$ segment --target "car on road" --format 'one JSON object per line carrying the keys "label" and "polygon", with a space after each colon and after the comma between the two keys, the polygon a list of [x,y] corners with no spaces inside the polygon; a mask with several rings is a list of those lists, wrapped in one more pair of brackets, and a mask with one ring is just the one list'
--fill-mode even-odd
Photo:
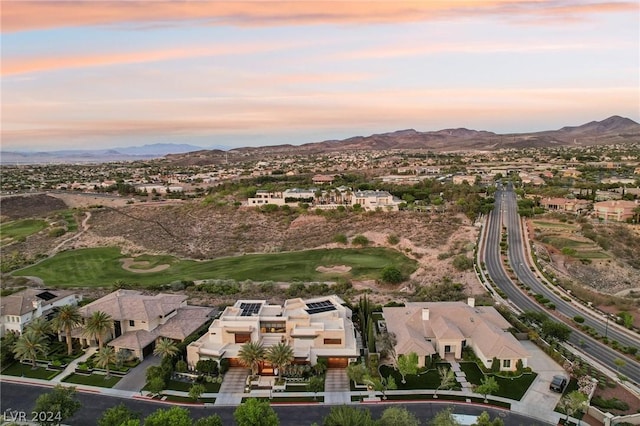
{"label": "car on road", "polygon": [[555,375],[549,387],[550,389],[551,390],[556,392],[561,393],[563,392],[567,384],[567,378],[561,375]]}

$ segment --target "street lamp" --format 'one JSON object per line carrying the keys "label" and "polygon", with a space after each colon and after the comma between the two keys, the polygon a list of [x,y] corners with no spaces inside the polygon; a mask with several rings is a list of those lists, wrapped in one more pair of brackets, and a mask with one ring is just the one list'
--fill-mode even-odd
{"label": "street lamp", "polygon": [[605,334],[604,338],[606,339],[608,334],[608,328],[609,314],[606,314],[606,321],[605,330]]}

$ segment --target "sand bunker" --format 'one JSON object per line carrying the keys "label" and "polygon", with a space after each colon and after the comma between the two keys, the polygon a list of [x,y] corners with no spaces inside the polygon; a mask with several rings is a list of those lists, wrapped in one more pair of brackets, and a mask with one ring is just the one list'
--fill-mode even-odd
{"label": "sand bunker", "polygon": [[125,258],[121,260],[122,264],[122,268],[130,272],[135,273],[150,273],[159,272],[167,269],[171,266],[168,264],[163,264],[147,269],[139,269],[149,265],[151,263],[148,261],[137,261],[133,258]]}
{"label": "sand bunker", "polygon": [[318,266],[316,269],[317,272],[326,273],[345,273],[349,272],[352,268],[352,267],[344,265],[337,265],[339,266],[326,267],[322,266]]}

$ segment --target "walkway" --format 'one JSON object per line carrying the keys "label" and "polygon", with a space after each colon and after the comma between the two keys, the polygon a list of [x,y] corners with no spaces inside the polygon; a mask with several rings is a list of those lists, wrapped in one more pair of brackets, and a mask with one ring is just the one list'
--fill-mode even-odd
{"label": "walkway", "polygon": [[325,381],[324,404],[351,404],[351,397],[349,380],[345,369],[333,368],[327,370]]}
{"label": "walkway", "polygon": [[227,373],[226,373],[214,405],[218,406],[221,405],[231,405],[236,406],[241,404],[242,399],[245,395],[244,392],[247,378],[250,370],[242,368],[230,368]]}
{"label": "walkway", "polygon": [[66,377],[71,374],[75,372],[76,367],[81,363],[84,362],[97,351],[97,347],[89,347],[82,356],[77,358],[68,364],[66,368],[58,375],[51,379],[51,382],[59,383]]}
{"label": "walkway", "polygon": [[455,375],[456,380],[462,387],[461,391],[465,394],[473,394],[473,388],[472,384],[467,381],[466,374],[465,372],[461,370],[459,363],[455,360],[453,356],[447,356],[446,361],[450,363],[452,369]]}
{"label": "walkway", "polygon": [[122,378],[119,382],[114,385],[113,389],[130,391],[135,392],[141,391],[141,389],[146,385],[146,371],[149,366],[160,365],[161,359],[159,356],[149,355],[137,366],[129,371],[127,375]]}

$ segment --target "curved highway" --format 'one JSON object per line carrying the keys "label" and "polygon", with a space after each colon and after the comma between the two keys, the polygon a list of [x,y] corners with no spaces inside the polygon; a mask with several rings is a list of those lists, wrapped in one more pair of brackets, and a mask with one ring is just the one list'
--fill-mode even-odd
{"label": "curved highway", "polygon": [[[495,285],[506,294],[510,302],[523,311],[538,311],[548,313],[546,309],[521,291],[511,280],[507,275],[501,263],[500,254],[500,242],[502,225],[506,226],[508,239],[508,256],[513,269],[519,280],[533,291],[544,296],[556,305],[556,312],[571,319],[578,314],[585,318],[585,324],[594,327],[600,334],[604,334],[607,327],[607,336],[625,346],[638,346],[638,339],[611,326],[607,326],[604,319],[600,319],[575,307],[569,302],[565,301],[542,283],[538,279],[529,267],[525,255],[525,242],[523,241],[515,194],[510,187],[506,190],[499,189],[495,195],[496,204],[488,219],[487,236],[485,251],[485,262],[487,270]],[[612,360],[618,358],[624,359],[627,364],[618,370],[636,384],[640,383],[640,363],[624,355],[594,339],[579,330],[572,327],[572,331],[569,341],[576,347],[581,347],[580,343],[584,341],[584,351],[615,372],[619,369]]]}

